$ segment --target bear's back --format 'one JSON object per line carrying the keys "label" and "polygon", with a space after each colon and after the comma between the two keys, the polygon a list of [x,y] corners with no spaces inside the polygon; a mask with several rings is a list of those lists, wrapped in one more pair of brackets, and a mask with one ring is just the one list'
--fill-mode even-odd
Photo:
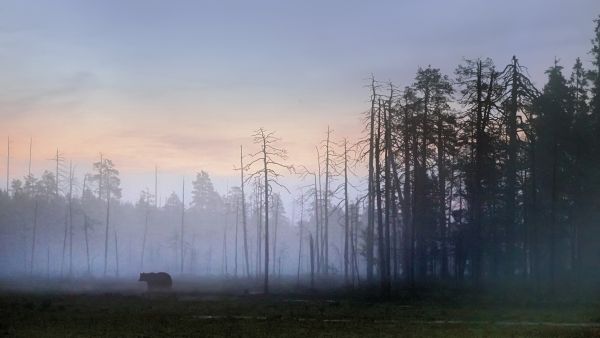
{"label": "bear's back", "polygon": [[157,273],[151,273],[146,275],[146,281],[149,289],[170,289],[172,285],[172,280],[171,276],[167,273],[163,272]]}

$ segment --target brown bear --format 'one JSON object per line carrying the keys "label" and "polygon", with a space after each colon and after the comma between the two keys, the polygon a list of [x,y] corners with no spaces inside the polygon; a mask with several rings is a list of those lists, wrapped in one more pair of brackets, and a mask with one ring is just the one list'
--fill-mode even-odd
{"label": "brown bear", "polygon": [[142,281],[147,283],[147,291],[166,291],[171,289],[172,285],[172,281],[171,277],[168,273],[162,272],[157,273],[141,273],[138,281]]}

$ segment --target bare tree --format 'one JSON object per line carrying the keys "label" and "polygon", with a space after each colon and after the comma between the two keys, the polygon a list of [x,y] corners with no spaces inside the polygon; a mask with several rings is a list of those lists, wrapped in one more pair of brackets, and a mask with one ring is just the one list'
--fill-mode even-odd
{"label": "bare tree", "polygon": [[331,142],[330,138],[332,131],[328,126],[326,139],[323,145],[325,149],[325,184],[323,196],[323,217],[324,221],[323,225],[324,231],[323,239],[324,251],[324,263],[323,261],[326,276],[329,270],[329,220],[330,188],[332,168],[331,156],[333,155],[333,150],[331,147]]}
{"label": "bare tree", "polygon": [[235,247],[234,264],[234,275],[237,279],[238,273],[238,238],[239,218],[239,212],[240,210],[239,199],[236,199],[236,204],[235,225],[235,244],[234,249]]}
{"label": "bare tree", "polygon": [[73,193],[74,175],[74,171],[72,161],[70,161],[69,166],[69,183],[68,206],[68,213],[69,219],[68,217],[69,231],[69,276],[72,276],[73,260]]}
{"label": "bare tree", "polygon": [[303,240],[304,232],[303,234],[304,227],[303,223],[304,207],[304,194],[305,193],[301,192],[300,201],[300,209],[299,234],[299,241],[298,254],[297,275],[297,283],[299,286],[300,282],[301,265],[302,261],[302,252]]}
{"label": "bare tree", "polygon": [[274,200],[273,203],[274,204],[273,208],[274,218],[275,218],[274,223],[273,246],[273,251],[272,249],[273,257],[272,256],[273,263],[273,271],[275,271],[276,264],[277,260],[277,254],[276,250],[277,246],[277,233],[279,224],[280,197],[276,194],[271,194],[271,198]]}
{"label": "bare tree", "polygon": [[183,177],[182,182],[182,201],[181,214],[180,235],[180,274],[183,274],[184,268],[184,231],[185,209],[185,180]]}
{"label": "bare tree", "polygon": [[292,166],[283,163],[287,158],[287,152],[283,149],[276,146],[280,139],[274,136],[274,132],[269,132],[260,127],[253,135],[254,143],[260,146],[260,150],[252,155],[253,160],[247,166],[248,169],[257,163],[261,166],[248,176],[247,180],[260,176],[264,176],[264,199],[265,223],[264,279],[264,292],[269,293],[269,198],[272,183],[288,191],[288,189],[277,180],[282,176],[279,169],[284,169],[289,172],[293,170]]}
{"label": "bare tree", "polygon": [[241,199],[241,212],[243,232],[244,249],[245,269],[247,277],[250,277],[250,270],[248,249],[247,226],[245,194],[244,161],[243,163],[244,154],[243,153],[243,147],[244,146],[240,145],[240,166],[238,170],[240,170],[240,177]]}

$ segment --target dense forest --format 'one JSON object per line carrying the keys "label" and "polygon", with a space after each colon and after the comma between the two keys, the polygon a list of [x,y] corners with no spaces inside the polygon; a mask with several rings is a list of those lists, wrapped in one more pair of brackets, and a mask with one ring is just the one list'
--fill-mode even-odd
{"label": "dense forest", "polygon": [[[0,274],[5,277],[65,278],[130,276],[143,271],[167,271],[175,275],[208,275],[255,280],[268,292],[270,279],[290,278],[305,286],[318,287],[319,280],[332,280],[348,287],[373,286],[386,297],[397,287],[447,283],[476,287],[499,283],[530,285],[550,293],[562,286],[584,289],[600,283],[600,50],[600,23],[597,19],[590,54],[564,67],[558,59],[548,68],[546,84],[537,88],[516,55],[510,60],[466,59],[449,75],[432,66],[419,67],[412,83],[400,85],[376,80],[373,76],[367,85],[370,104],[363,114],[364,133],[354,139],[339,140],[328,126],[324,141],[316,145],[314,163],[294,163],[280,145],[282,130],[276,133],[259,129],[251,136],[252,144],[240,146],[240,157],[234,160],[240,181],[222,194],[214,189],[209,173],[201,170],[191,183],[182,181],[181,189],[159,204],[156,189],[141,191],[137,202],[122,201],[118,167],[102,154],[86,175],[79,175],[57,149],[53,166],[37,178],[30,172],[23,178],[11,178],[7,168],[6,187],[0,194]],[[280,177],[289,176],[301,181],[301,189],[288,190]],[[293,210],[285,209],[282,194],[293,196]],[[183,196],[191,188],[192,200],[186,203]]]}

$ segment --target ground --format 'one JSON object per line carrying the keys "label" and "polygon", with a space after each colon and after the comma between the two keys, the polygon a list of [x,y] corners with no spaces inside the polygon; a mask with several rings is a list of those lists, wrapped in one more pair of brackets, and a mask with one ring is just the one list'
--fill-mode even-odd
{"label": "ground", "polygon": [[410,337],[551,337],[579,337],[600,336],[600,303],[592,301],[559,301],[551,303],[540,301],[501,299],[497,297],[478,297],[450,292],[451,296],[428,292],[408,293],[398,293],[393,300],[386,301],[368,296],[350,296],[340,293],[281,292],[266,296],[243,290],[239,294],[197,291],[188,289],[165,293],[147,293],[135,288],[112,289],[108,291],[28,291],[2,288],[0,284],[0,335],[19,337],[72,337],[127,336],[143,337],[158,336],[239,337],[375,337],[405,336]]}

